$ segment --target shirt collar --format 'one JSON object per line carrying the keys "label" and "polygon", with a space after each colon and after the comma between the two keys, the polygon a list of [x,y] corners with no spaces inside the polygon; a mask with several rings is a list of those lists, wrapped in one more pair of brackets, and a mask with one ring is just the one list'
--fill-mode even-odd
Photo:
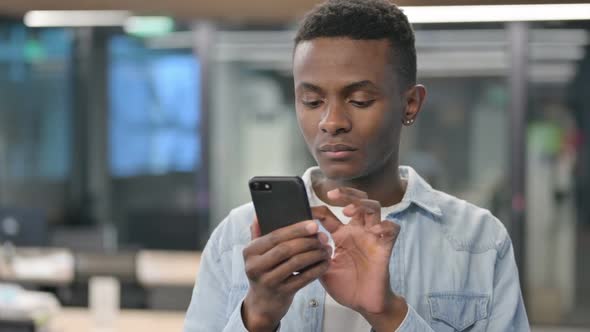
{"label": "shirt collar", "polygon": [[426,210],[435,215],[442,216],[442,212],[437,202],[434,190],[411,166],[400,166],[399,169],[401,178],[407,180],[407,184],[406,191],[402,200],[402,202],[410,202],[425,210]]}
{"label": "shirt collar", "polygon": [[[399,170],[401,178],[407,180],[407,184],[406,191],[401,202],[406,202],[408,207],[412,203],[421,208],[437,216],[442,216],[442,212],[436,200],[434,189],[410,166],[400,166]],[[311,179],[311,174],[320,170],[317,165],[306,170],[302,177],[308,189],[308,198],[311,198],[310,190],[312,190]]]}

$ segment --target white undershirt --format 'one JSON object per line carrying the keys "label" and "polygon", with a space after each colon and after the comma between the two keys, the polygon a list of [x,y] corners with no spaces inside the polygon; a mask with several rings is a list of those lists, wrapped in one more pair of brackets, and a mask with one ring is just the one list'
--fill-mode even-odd
{"label": "white undershirt", "polygon": [[[355,331],[370,331],[372,326],[357,312],[336,302],[330,295],[326,293],[323,321],[323,332],[330,332]],[[310,206],[326,205],[337,218],[345,224],[349,222],[350,218],[345,216],[342,211],[344,207],[331,206],[319,199],[315,193],[312,186],[314,175],[313,171],[311,175],[312,181],[307,182],[308,187]],[[395,205],[381,208],[381,219],[385,219],[388,214],[394,210]]]}

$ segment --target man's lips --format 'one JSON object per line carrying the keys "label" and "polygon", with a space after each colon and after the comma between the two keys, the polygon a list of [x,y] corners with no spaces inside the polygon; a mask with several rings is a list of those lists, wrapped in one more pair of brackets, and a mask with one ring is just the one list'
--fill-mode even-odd
{"label": "man's lips", "polygon": [[358,149],[355,148],[348,145],[342,144],[327,144],[320,146],[319,151],[326,157],[333,160],[346,160],[350,158]]}
{"label": "man's lips", "polygon": [[337,152],[352,151],[356,151],[357,149],[348,145],[342,144],[326,144],[321,146],[319,150],[322,152]]}

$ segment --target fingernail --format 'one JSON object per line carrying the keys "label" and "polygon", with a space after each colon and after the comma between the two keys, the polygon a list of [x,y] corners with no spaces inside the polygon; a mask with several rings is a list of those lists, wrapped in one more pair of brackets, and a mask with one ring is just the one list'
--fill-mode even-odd
{"label": "fingernail", "polygon": [[317,233],[318,227],[315,223],[316,222],[309,222],[305,227],[306,231],[311,234]]}
{"label": "fingernail", "polygon": [[334,189],[329,191],[328,190],[327,195],[330,197],[332,197],[338,193],[338,189]]}

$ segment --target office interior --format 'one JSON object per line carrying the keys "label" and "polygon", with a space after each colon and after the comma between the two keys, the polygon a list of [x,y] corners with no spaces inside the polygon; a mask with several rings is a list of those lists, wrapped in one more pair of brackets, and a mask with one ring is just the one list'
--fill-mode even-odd
{"label": "office interior", "polygon": [[[89,331],[103,323],[113,331],[180,331],[190,298],[202,249],[213,229],[232,208],[249,201],[248,179],[256,175],[298,175],[314,163],[299,133],[294,112],[291,54],[297,21],[316,1],[244,2],[229,0],[207,3],[199,1],[85,1],[61,0],[43,4],[30,0],[0,2],[0,331],[35,331],[42,327],[54,331]],[[401,162],[412,166],[435,187],[490,210],[506,225],[514,243],[528,315],[534,331],[590,331],[590,137],[590,6],[553,18],[552,1],[407,1],[397,2],[406,7],[416,33],[419,81],[428,88],[428,99],[415,125],[402,133]],[[547,6],[539,18],[518,18],[515,7],[506,7],[499,13],[478,18],[464,7],[454,7],[456,13],[466,12],[469,18],[410,16],[414,8],[427,6],[508,5],[518,4]],[[106,301],[117,308],[114,313],[92,298],[110,292],[116,293]],[[20,311],[15,309],[16,296],[28,296]],[[30,318],[36,302],[44,314]]]}

